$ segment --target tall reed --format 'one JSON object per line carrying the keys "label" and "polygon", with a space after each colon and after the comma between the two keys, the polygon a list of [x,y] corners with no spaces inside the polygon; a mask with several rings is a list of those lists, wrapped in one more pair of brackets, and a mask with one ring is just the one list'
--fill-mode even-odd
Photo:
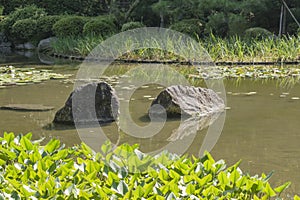
{"label": "tall reed", "polygon": [[[286,61],[293,61],[300,60],[300,36],[287,36],[280,38],[250,39],[243,39],[239,36],[235,36],[224,39],[211,35],[211,36],[201,40],[199,40],[198,45],[201,45],[210,55],[213,61],[218,62],[263,62]],[[182,47],[177,44],[177,40],[175,41],[171,38],[167,38],[167,49],[171,51],[167,52],[159,49],[137,49],[132,52],[130,50],[135,41],[131,41],[128,39],[124,41],[128,48],[128,52],[120,57],[122,59],[154,60],[176,60],[185,61],[185,58],[189,56],[194,51],[195,47],[190,44],[188,45],[188,49],[180,49]],[[99,44],[103,41],[103,38],[94,35],[83,37],[67,37],[59,39],[52,44],[55,52],[61,54],[86,56]],[[159,47],[159,42],[155,39],[145,39],[143,42],[145,46]],[[170,53],[179,47],[181,53],[181,57],[172,53]]]}

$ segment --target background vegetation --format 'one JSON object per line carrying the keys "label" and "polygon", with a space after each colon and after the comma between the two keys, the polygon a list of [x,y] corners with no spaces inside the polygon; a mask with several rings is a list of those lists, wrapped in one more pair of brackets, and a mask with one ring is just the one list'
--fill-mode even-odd
{"label": "background vegetation", "polygon": [[[211,32],[217,36],[223,37],[235,35],[243,35],[248,28],[259,27],[268,30],[269,32],[277,34],[279,25],[280,11],[282,3],[281,0],[184,0],[111,0],[63,0],[58,3],[54,0],[30,0],[26,1],[20,0],[3,0],[0,4],[0,8],[3,8],[3,14],[9,16],[11,22],[9,26],[13,26],[12,22],[27,18],[37,18],[41,15],[77,15],[86,17],[107,16],[113,16],[115,24],[120,31],[124,23],[133,22],[139,22],[147,26],[157,26],[170,27],[179,30],[185,30],[190,34],[196,34],[200,37],[208,36]],[[286,33],[291,34],[297,34],[298,26],[288,13],[286,16]],[[297,19],[300,19],[300,1],[296,0],[285,0]],[[26,14],[17,15],[16,10],[27,7]],[[32,12],[37,6],[41,12]],[[33,14],[38,16],[31,16]]]}

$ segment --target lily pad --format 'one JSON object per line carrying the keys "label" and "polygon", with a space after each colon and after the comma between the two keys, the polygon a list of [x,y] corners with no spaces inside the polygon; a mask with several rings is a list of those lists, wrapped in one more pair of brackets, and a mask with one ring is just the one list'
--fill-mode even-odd
{"label": "lily pad", "polygon": [[47,111],[55,109],[53,108],[55,107],[40,105],[42,104],[9,104],[7,105],[1,106],[0,109],[10,110],[25,111]]}
{"label": "lily pad", "polygon": [[16,68],[12,66],[7,66],[3,67],[0,67],[0,86],[19,85],[29,84],[32,83],[40,83],[47,80],[54,79],[64,79],[69,77],[72,75],[66,74],[60,74],[51,72],[51,70],[39,70],[32,68]]}

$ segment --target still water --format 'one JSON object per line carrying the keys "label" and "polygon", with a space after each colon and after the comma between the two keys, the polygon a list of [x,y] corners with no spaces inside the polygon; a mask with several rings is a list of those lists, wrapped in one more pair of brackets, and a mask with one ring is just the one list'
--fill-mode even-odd
{"label": "still water", "polygon": [[[293,181],[287,193],[292,194],[300,194],[300,124],[300,100],[292,97],[300,97],[300,84],[296,84],[292,87],[286,88],[282,87],[275,81],[264,82],[260,81],[246,80],[239,82],[235,80],[225,80],[224,84],[227,92],[227,107],[231,107],[226,112],[225,124],[221,134],[211,153],[216,160],[223,159],[230,165],[242,159],[241,168],[252,175],[276,171],[271,179],[272,186],[276,186],[287,181]],[[50,126],[56,111],[62,107],[73,89],[73,83],[59,80],[51,80],[42,83],[15,87],[0,88],[0,104],[41,104],[55,107],[53,111],[41,112],[22,112],[6,110],[0,110],[0,132],[9,131],[20,133],[32,132],[35,140],[44,137],[48,140],[53,137],[59,138],[64,143],[69,146],[82,142],[75,128],[63,126]],[[119,134],[117,122],[101,127],[108,138],[114,143],[140,143],[143,151],[152,152],[165,146],[174,132],[178,127],[181,121],[174,119],[167,121],[160,134],[144,139],[139,139],[123,133]],[[156,85],[150,85],[135,91],[130,101],[130,111],[133,121],[142,126],[148,125],[149,120],[146,116],[152,100],[163,88]],[[200,130],[192,137],[191,144],[187,149],[186,153],[198,155],[207,129]],[[52,69],[56,72],[75,75],[78,68],[74,65],[55,65],[51,66],[43,65],[31,65],[35,67]],[[244,95],[252,91],[254,95]],[[30,65],[14,65],[21,67]],[[280,96],[285,93],[285,97]]]}

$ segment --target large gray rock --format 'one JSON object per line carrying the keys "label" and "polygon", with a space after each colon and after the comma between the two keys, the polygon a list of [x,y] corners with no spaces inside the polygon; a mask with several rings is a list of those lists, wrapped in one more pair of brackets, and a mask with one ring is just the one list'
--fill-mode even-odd
{"label": "large gray rock", "polygon": [[11,51],[12,43],[8,41],[8,40],[4,33],[2,32],[0,32],[0,54],[4,55],[7,54],[11,53]]}
{"label": "large gray rock", "polygon": [[59,110],[56,114],[53,123],[72,124],[83,124],[83,125],[96,122],[101,123],[106,123],[114,121],[117,119],[119,112],[119,102],[115,93],[114,89],[108,84],[104,82],[90,83],[79,87],[72,92],[66,102],[64,107]]}
{"label": "large gray rock", "polygon": [[36,45],[35,47],[32,43],[28,42],[27,43],[21,44],[17,44],[15,45],[15,49],[22,50],[32,50],[36,49]]}
{"label": "large gray rock", "polygon": [[55,37],[49,37],[51,38],[47,38],[40,41],[38,45],[38,51],[41,52],[51,52],[53,49],[51,45],[52,42],[58,39]]}
{"label": "large gray rock", "polygon": [[[149,115],[156,116],[163,115],[165,109],[166,112],[168,117],[178,116],[182,115],[187,116],[207,116],[214,113],[222,112],[225,108],[224,102],[213,90],[204,88],[189,86],[176,85],[168,87],[158,95],[158,96],[152,103],[151,107],[149,111]],[[157,104],[160,106],[153,106]],[[161,105],[164,109],[161,109]]]}

